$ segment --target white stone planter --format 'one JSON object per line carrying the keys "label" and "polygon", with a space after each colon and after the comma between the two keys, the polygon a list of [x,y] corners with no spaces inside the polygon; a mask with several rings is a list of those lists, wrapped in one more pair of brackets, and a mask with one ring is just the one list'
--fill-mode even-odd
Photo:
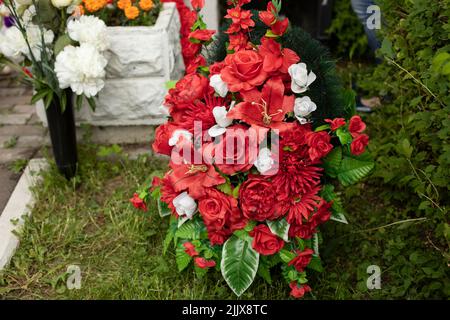
{"label": "white stone planter", "polygon": [[[180,35],[180,19],[175,3],[164,3],[155,25],[151,27],[108,27],[108,33],[110,44],[110,48],[107,52],[108,63],[105,87],[99,94],[96,111],[92,112],[86,103],[81,110],[77,111],[75,116],[77,124],[90,124],[96,126],[120,126],[153,125],[159,124],[165,121],[159,110],[167,93],[166,82],[172,80],[177,80],[183,76],[185,69],[181,52]],[[38,103],[38,114],[43,122],[46,123],[45,110]]]}

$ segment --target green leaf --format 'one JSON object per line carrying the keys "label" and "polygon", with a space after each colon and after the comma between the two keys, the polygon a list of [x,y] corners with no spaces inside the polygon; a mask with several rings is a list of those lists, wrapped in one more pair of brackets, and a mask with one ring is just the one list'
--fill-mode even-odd
{"label": "green leaf", "polygon": [[82,106],[83,101],[83,97],[85,96],[81,95],[77,95],[76,98],[76,106],[77,110],[80,110]]}
{"label": "green leaf", "polygon": [[157,199],[158,211],[161,218],[171,215],[172,213],[171,209],[169,208],[167,204],[159,199]]}
{"label": "green leaf", "polygon": [[257,274],[265,280],[268,284],[272,284],[272,280],[269,267],[266,263],[262,263],[262,261],[260,261],[258,269]]}
{"label": "green leaf", "polygon": [[319,272],[323,272],[323,267],[321,263],[321,259],[317,256],[315,256],[313,255],[309,265],[307,267],[311,269]]}
{"label": "green leaf", "polygon": [[284,218],[276,221],[271,221],[267,220],[266,222],[272,233],[276,235],[282,239],[287,242],[289,241],[288,237],[289,227],[290,229],[290,225]]}
{"label": "green leaf", "polygon": [[55,57],[62,51],[63,51],[66,46],[71,45],[74,43],[70,37],[66,34],[62,35],[56,40],[54,47],[54,53]]}
{"label": "green leaf", "polygon": [[327,155],[323,161],[323,166],[326,174],[332,178],[336,178],[337,175],[342,161],[342,147],[336,147]]}
{"label": "green leaf", "polygon": [[282,261],[286,263],[288,263],[293,260],[296,256],[296,254],[292,252],[285,249],[281,249],[283,250],[280,250],[279,255]]}
{"label": "green leaf", "polygon": [[330,129],[330,125],[329,124],[325,124],[325,125],[320,126],[315,129],[314,131],[317,132],[324,131]]}
{"label": "green leaf", "polygon": [[341,127],[336,130],[336,134],[338,137],[342,145],[346,145],[352,142],[353,139],[351,135],[347,130],[342,127]]}
{"label": "green leaf", "polygon": [[314,250],[314,254],[317,255],[319,255],[319,237],[318,233],[314,233],[312,239],[312,249]]}
{"label": "green leaf", "polygon": [[87,99],[89,105],[93,112],[94,111],[95,113],[96,107],[96,103],[94,98],[92,97],[90,98],[86,98],[86,101]]}
{"label": "green leaf", "polygon": [[175,88],[176,85],[178,81],[176,80],[170,80],[172,81],[167,81],[165,85],[168,90]]}
{"label": "green leaf", "polygon": [[391,59],[393,59],[395,54],[392,47],[392,42],[386,37],[385,37],[382,42],[382,44],[380,50],[381,53]]}
{"label": "green leaf", "polygon": [[359,181],[371,173],[374,168],[374,162],[366,157],[361,156],[359,157],[347,157],[349,156],[343,158],[341,165],[338,172],[337,176],[339,180],[344,186],[348,186],[355,183]]}
{"label": "green leaf", "polygon": [[163,243],[163,254],[165,255],[171,243],[175,236],[177,229],[177,218],[173,215],[170,217],[169,228]]}
{"label": "green leaf", "polygon": [[201,234],[205,227],[203,222],[202,221],[197,219],[198,220],[192,220],[185,223],[178,229],[176,233],[176,237],[184,239],[189,239],[193,240],[200,239]]}
{"label": "green leaf", "polygon": [[176,261],[178,269],[179,272],[183,271],[189,264],[191,262],[192,258],[192,257],[187,254],[184,247],[181,243],[179,243],[176,249]]}
{"label": "green leaf", "polygon": [[397,148],[398,153],[404,156],[409,159],[410,159],[413,151],[413,148],[407,138],[405,138],[398,143]]}
{"label": "green leaf", "polygon": [[329,184],[327,184],[322,188],[321,195],[326,202],[333,202],[332,207],[332,214],[330,219],[334,221],[340,222],[345,224],[349,224],[345,216],[345,211],[342,204],[342,201],[339,195],[334,192],[334,186]]}
{"label": "green leaf", "polygon": [[221,269],[223,277],[229,286],[237,296],[241,296],[253,282],[257,272],[259,263],[259,254],[252,247],[250,241],[246,241],[233,236],[224,243],[222,252]]}
{"label": "green leaf", "polygon": [[218,184],[217,189],[224,193],[228,195],[233,195],[233,191],[231,187],[231,184],[229,183],[225,183],[220,185],[219,186]]}
{"label": "green leaf", "polygon": [[49,91],[49,89],[45,89],[37,92],[33,96],[31,100],[31,104],[35,104],[39,101],[43,99],[48,93]]}

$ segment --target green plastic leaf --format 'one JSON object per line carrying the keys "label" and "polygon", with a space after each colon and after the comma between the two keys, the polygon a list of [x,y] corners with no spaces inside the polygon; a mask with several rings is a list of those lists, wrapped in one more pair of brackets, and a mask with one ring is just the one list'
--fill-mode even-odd
{"label": "green plastic leaf", "polygon": [[168,90],[175,88],[176,85],[178,81],[176,80],[170,80],[172,81],[167,81],[165,85]]}
{"label": "green plastic leaf", "polygon": [[321,263],[321,259],[317,256],[315,256],[313,255],[309,265],[308,264],[308,268],[319,272],[323,272],[323,267]]}
{"label": "green plastic leaf", "polygon": [[280,250],[279,255],[282,261],[286,263],[288,263],[296,257],[295,253],[292,252],[285,249],[281,249],[283,250]]}
{"label": "green plastic leaf", "polygon": [[265,280],[268,284],[272,284],[272,280],[269,266],[261,261],[260,261],[258,269],[257,274]]}
{"label": "green plastic leaf", "polygon": [[343,207],[342,201],[339,195],[334,192],[334,186],[329,184],[327,184],[322,188],[321,195],[327,202],[333,202],[332,207],[332,214],[330,219],[334,221],[339,222],[346,224],[348,224],[348,222],[345,216],[345,211]]}
{"label": "green plastic leaf", "polygon": [[275,221],[271,221],[267,220],[266,222],[272,233],[276,235],[282,239],[287,242],[289,241],[288,236],[290,225],[286,220],[287,219],[282,219]]}
{"label": "green plastic leaf", "polygon": [[201,234],[204,228],[204,223],[200,220],[192,220],[185,223],[178,229],[176,233],[176,237],[184,239],[189,239],[193,240],[200,239]]}
{"label": "green plastic leaf", "polygon": [[253,282],[257,272],[259,264],[259,254],[252,247],[250,241],[243,240],[235,236],[233,236],[225,242],[222,252],[221,268],[222,274],[225,280],[234,293],[238,296],[241,296]]}
{"label": "green plastic leaf", "polygon": [[176,261],[178,269],[179,272],[183,271],[189,264],[191,262],[192,258],[192,257],[188,255],[185,251],[185,249],[184,247],[181,243],[177,246],[176,251]]}
{"label": "green plastic leaf", "polygon": [[336,178],[341,165],[342,159],[342,147],[336,147],[327,155],[323,161],[323,166],[326,174],[332,178]]}
{"label": "green plastic leaf", "polygon": [[357,182],[369,175],[374,168],[374,162],[366,157],[361,156],[359,157],[344,157],[343,159],[337,176],[339,180],[344,186],[348,186]]}
{"label": "green plastic leaf", "polygon": [[224,193],[228,195],[233,195],[233,191],[231,185],[232,184],[226,183],[220,185],[219,186],[218,184],[217,189]]}
{"label": "green plastic leaf", "polygon": [[159,199],[157,199],[158,211],[161,218],[171,215],[172,211],[171,210],[166,203],[162,201]]}
{"label": "green plastic leaf", "polygon": [[163,254],[165,255],[170,245],[174,239],[177,229],[177,219],[175,216],[171,216],[170,219],[169,226],[169,230],[168,228],[167,233],[163,243]]}
{"label": "green plastic leaf", "polygon": [[319,255],[319,237],[318,233],[314,233],[313,237],[312,238],[312,249],[314,250],[314,254],[317,255]]}
{"label": "green plastic leaf", "polygon": [[320,126],[315,129],[314,131],[317,132],[324,131],[330,129],[330,125],[329,124],[325,124],[325,125]]}
{"label": "green plastic leaf", "polygon": [[56,40],[54,47],[54,53],[55,57],[62,51],[63,51],[65,47],[73,44],[74,43],[70,37],[66,34],[62,35]]}
{"label": "green plastic leaf", "polygon": [[342,145],[346,145],[352,142],[353,139],[351,135],[347,130],[342,127],[336,130],[336,134],[338,137]]}

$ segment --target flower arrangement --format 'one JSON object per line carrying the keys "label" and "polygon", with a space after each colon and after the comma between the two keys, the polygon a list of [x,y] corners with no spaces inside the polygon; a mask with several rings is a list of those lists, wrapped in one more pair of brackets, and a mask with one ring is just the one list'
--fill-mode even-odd
{"label": "flower arrangement", "polygon": [[[323,75],[315,73],[294,50],[282,45],[283,39],[290,32],[288,19],[280,17],[281,1],[273,0],[257,16],[241,7],[252,0],[230,0],[226,18],[229,22],[226,59],[208,65],[204,57],[198,56],[183,78],[170,90],[165,102],[170,117],[167,123],[157,128],[152,148],[155,152],[170,156],[170,170],[161,177],[154,177],[151,186],[145,186],[130,199],[135,207],[145,211],[151,198],[156,199],[161,216],[170,216],[170,226],[164,244],[165,252],[172,242],[175,246],[177,266],[180,272],[192,264],[197,274],[202,277],[210,269],[220,270],[226,282],[237,296],[242,295],[252,283],[257,275],[271,283],[270,271],[279,265],[290,288],[291,297],[300,298],[311,291],[308,281],[308,272],[323,270],[319,254],[320,226],[329,220],[347,223],[342,203],[334,187],[339,183],[345,186],[355,183],[369,174],[373,167],[373,163],[366,149],[370,138],[364,133],[366,126],[359,116],[321,118],[316,116],[325,106],[317,103],[309,96]],[[212,33],[198,20],[193,26],[189,35],[190,42],[202,45],[211,43]],[[260,39],[255,38],[257,23],[263,23],[265,31]],[[193,7],[201,7],[204,1],[192,1]]]}
{"label": "flower arrangement", "polygon": [[77,95],[77,104],[80,108],[84,96],[95,110],[95,102],[94,98],[104,87],[105,68],[108,62],[103,53],[108,47],[108,42],[106,36],[106,25],[96,17],[81,16],[74,13],[70,16],[72,1],[54,0],[26,0],[16,1],[5,0],[2,7],[8,14],[8,22],[0,32],[0,52],[6,57],[8,64],[25,75],[25,79],[31,82],[36,92],[32,99],[32,104],[42,99],[47,109],[53,101],[58,101],[63,111],[69,100],[68,89]]}
{"label": "flower arrangement", "polygon": [[82,0],[79,5],[74,7],[74,9],[84,14],[97,16],[105,22],[109,26],[150,26],[155,23],[160,11],[161,6],[159,0]]}

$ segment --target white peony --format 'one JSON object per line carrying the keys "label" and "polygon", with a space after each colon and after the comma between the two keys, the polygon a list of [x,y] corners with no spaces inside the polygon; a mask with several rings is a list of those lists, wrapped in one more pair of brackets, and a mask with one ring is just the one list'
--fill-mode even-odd
{"label": "white peony", "polygon": [[98,92],[103,89],[104,86],[105,68],[107,64],[107,60],[97,51],[95,47],[89,44],[83,44],[78,47],[70,46],[66,46],[62,52],[60,52],[56,58],[55,65],[55,70],[61,90],[69,87],[78,95],[84,95],[89,98],[97,95]]}
{"label": "white peony", "polygon": [[181,216],[185,216],[190,219],[192,218],[197,209],[197,205],[195,201],[192,197],[189,196],[187,192],[184,192],[175,197],[172,202],[175,208],[177,213]]}
{"label": "white peony", "polygon": [[315,81],[317,77],[311,70],[308,75],[307,67],[305,63],[300,63],[298,64],[294,64],[289,67],[288,71],[291,77],[292,81],[291,88],[294,93],[303,93],[307,91],[309,86]]}
{"label": "white peony", "polygon": [[306,117],[316,110],[317,108],[316,104],[307,96],[306,96],[299,98],[295,99],[294,109],[294,113],[296,117],[301,124],[303,124],[307,123],[307,121]]}
{"label": "white peony", "polygon": [[168,142],[169,146],[174,146],[178,144],[179,141],[180,143],[180,139],[190,141],[188,142],[192,142],[193,140],[193,134],[188,131],[183,129],[178,129],[180,130],[175,130],[172,134],[172,135]]}
{"label": "white peony", "polygon": [[274,163],[274,159],[272,158],[272,154],[270,150],[267,148],[261,148],[259,152],[256,160],[254,163],[254,165],[261,174],[264,174],[268,172],[273,167]]}
{"label": "white peony", "polygon": [[226,128],[231,125],[233,120],[228,118],[227,117],[228,112],[224,106],[219,106],[221,107],[215,107],[212,112],[213,112],[214,117],[217,124],[212,127],[208,130],[208,134],[212,137],[216,137],[221,135],[225,133],[226,132]]}
{"label": "white peony", "polygon": [[71,19],[68,23],[67,28],[69,37],[74,40],[82,44],[86,43],[95,46],[99,51],[103,51],[108,48],[109,44],[107,36],[107,27],[105,23],[97,17],[93,16],[82,15],[79,19]]}
{"label": "white peony", "polygon": [[222,98],[226,96],[229,90],[227,85],[222,79],[219,73],[215,75],[211,76],[210,81],[210,85],[221,98],[222,96]]}
{"label": "white peony", "polygon": [[[18,62],[22,61],[24,56],[31,60],[32,54],[31,56],[30,51],[25,39],[20,31],[17,27],[13,26],[13,27],[8,28],[0,33],[0,51],[7,57]],[[26,36],[31,49],[31,52],[37,61],[41,61],[42,41],[42,34],[40,28],[34,24],[30,24],[26,29]],[[54,33],[50,30],[44,30],[43,38],[46,45],[52,44],[54,37]]]}
{"label": "white peony", "polygon": [[57,8],[60,9],[66,7],[67,7],[72,4],[73,0],[51,0],[52,5]]}

